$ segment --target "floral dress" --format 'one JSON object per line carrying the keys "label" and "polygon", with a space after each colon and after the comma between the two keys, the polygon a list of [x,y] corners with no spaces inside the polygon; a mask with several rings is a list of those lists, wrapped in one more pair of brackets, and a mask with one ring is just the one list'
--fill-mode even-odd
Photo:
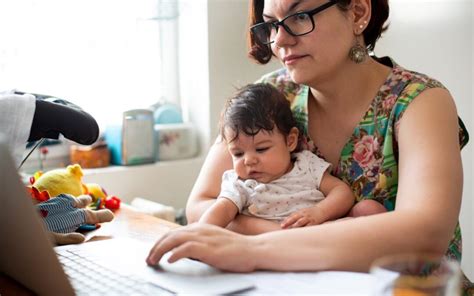
{"label": "floral dress", "polygon": [[[381,58],[381,62],[393,68],[385,82],[381,87],[361,121],[355,129],[351,137],[342,150],[340,161],[332,174],[349,184],[355,196],[357,202],[366,199],[376,200],[385,206],[388,211],[394,210],[398,186],[398,126],[403,113],[416,96],[426,89],[433,88],[445,88],[442,84],[426,75],[404,69],[388,58]],[[286,69],[281,69],[263,76],[260,81],[272,84],[282,91],[290,102],[295,117],[304,137],[303,147],[312,151],[320,157],[324,158],[308,136],[308,110],[307,106],[309,90],[308,86],[295,84],[291,79]],[[460,262],[462,242],[460,228],[458,223],[446,254],[448,258],[452,258]],[[459,137],[461,148],[468,143],[468,132],[459,118]]]}

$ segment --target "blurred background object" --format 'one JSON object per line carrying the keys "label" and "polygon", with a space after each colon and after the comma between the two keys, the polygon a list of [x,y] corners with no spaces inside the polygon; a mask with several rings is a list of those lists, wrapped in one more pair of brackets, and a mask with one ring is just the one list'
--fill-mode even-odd
{"label": "blurred background object", "polygon": [[70,146],[70,160],[71,164],[79,164],[83,168],[94,168],[105,167],[110,164],[110,152],[105,141],[100,141],[92,145],[86,146],[78,145],[74,145]]}

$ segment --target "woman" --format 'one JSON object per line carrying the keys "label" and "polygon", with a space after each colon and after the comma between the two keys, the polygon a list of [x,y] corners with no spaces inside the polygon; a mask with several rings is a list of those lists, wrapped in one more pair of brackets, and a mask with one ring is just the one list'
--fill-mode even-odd
{"label": "woman", "polygon": [[[458,118],[453,99],[447,90],[438,82],[424,75],[409,71],[397,65],[388,58],[379,59],[367,55],[367,50],[373,50],[377,40],[385,29],[384,24],[388,16],[388,0],[307,0],[252,0],[250,7],[250,56],[262,64],[274,57],[283,63],[284,69],[265,76],[261,81],[272,83],[285,92],[292,105],[293,112],[306,133],[306,147],[333,165],[332,173],[350,185],[357,201],[369,199],[379,201],[389,211],[381,214],[314,226],[278,231],[280,227],[272,222],[240,215],[228,228],[240,234],[208,225],[191,225],[170,233],[157,242],[147,259],[148,264],[155,264],[166,251],[173,250],[170,262],[185,257],[193,257],[222,269],[236,271],[250,271],[259,269],[282,270],[325,270],[329,269],[367,271],[373,259],[389,254],[409,252],[427,252],[443,254],[460,260],[461,237],[457,221],[460,209],[463,181],[460,148],[467,143],[467,132]],[[223,142],[218,140],[211,149],[188,201],[187,216],[190,222],[196,222],[204,211],[213,204],[220,190],[220,178],[223,172],[232,167],[232,162]],[[259,234],[254,237],[241,234]]]}

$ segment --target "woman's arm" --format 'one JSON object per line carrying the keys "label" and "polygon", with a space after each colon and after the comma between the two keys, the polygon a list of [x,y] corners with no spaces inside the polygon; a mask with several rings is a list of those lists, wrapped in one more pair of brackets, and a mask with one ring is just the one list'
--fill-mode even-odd
{"label": "woman's arm", "polygon": [[289,216],[282,222],[281,227],[286,228],[300,227],[320,224],[332,220],[339,218],[347,214],[354,203],[354,196],[348,185],[339,179],[333,176],[327,171],[326,171],[322,177],[319,189],[324,194],[325,198],[312,207],[299,210]]}
{"label": "woman's arm", "polygon": [[[225,143],[217,139],[211,148],[208,154],[201,170],[192,190],[186,206],[186,215],[189,223],[197,222],[206,210],[214,204],[220,192],[222,176],[225,171],[232,168],[232,160],[230,155],[227,150]],[[245,234],[258,234],[270,231],[281,229],[277,223],[243,215],[239,215],[229,224],[228,228],[233,231]]]}
{"label": "woman's arm", "polygon": [[396,207],[394,211],[380,214],[301,228],[271,232],[255,236],[244,236],[216,227],[205,225],[193,225],[169,233],[156,243],[147,259],[148,264],[155,264],[166,251],[173,250],[171,261],[184,257],[192,257],[222,269],[237,271],[249,271],[259,269],[284,270],[325,270],[329,269],[367,271],[373,260],[384,255],[407,252],[431,252],[444,254],[447,248],[457,222],[460,209],[462,189],[462,168],[459,148],[457,116],[453,100],[446,90],[432,89],[422,93],[408,107],[399,125],[399,183]]}

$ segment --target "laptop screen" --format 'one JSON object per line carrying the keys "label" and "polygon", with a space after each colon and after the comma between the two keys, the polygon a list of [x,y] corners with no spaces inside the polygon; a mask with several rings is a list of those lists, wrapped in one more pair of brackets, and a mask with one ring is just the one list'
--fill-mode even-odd
{"label": "laptop screen", "polygon": [[74,295],[73,290],[59,263],[44,226],[24,186],[21,181],[5,138],[0,135],[0,219],[0,272],[14,279],[37,294],[43,295]]}

